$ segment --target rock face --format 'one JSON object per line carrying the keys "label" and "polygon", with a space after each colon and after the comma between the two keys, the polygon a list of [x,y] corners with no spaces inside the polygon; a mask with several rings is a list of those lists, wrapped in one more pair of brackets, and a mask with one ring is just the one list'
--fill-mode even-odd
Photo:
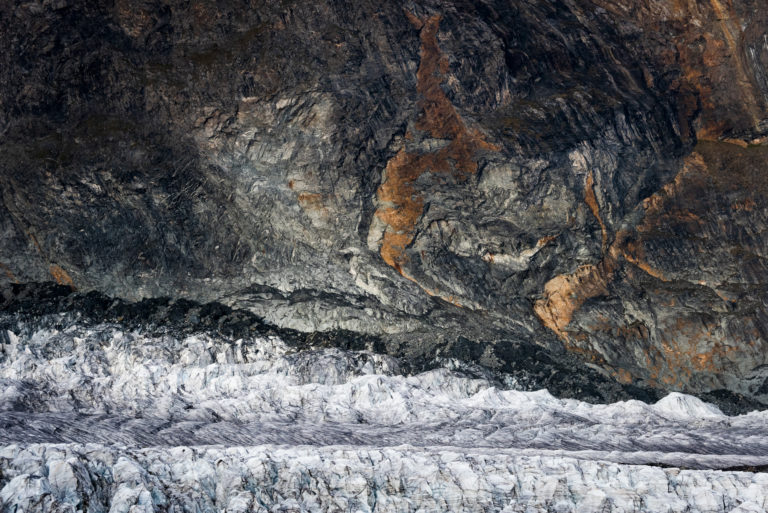
{"label": "rock face", "polygon": [[583,1],[253,2],[232,0],[190,7],[187,2],[123,0],[98,3],[45,1],[7,3],[0,11],[0,163],[0,276],[5,284],[52,280],[79,290],[95,290],[129,299],[164,296],[218,302],[249,311],[276,325],[308,332],[342,329],[379,337],[399,354],[432,355],[438,347],[494,368],[514,359],[504,344],[541,347],[556,357],[573,357],[620,384],[699,393],[737,394],[768,403],[765,236],[768,115],[768,8],[757,0],[659,1]]}

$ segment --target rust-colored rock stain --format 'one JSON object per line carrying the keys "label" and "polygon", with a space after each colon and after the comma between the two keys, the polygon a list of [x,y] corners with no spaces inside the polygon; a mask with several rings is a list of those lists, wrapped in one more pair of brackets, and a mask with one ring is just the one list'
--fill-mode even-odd
{"label": "rust-colored rock stain", "polygon": [[601,228],[602,240],[602,251],[604,254],[607,244],[608,234],[606,226],[600,215],[598,202],[594,190],[594,179],[591,170],[587,175],[585,187],[585,201],[590,210],[598,222]]}
{"label": "rust-colored rock stain", "polygon": [[601,227],[602,237],[603,259],[596,265],[589,264],[580,267],[573,273],[556,276],[546,283],[544,289],[544,297],[534,302],[534,311],[544,325],[552,331],[570,347],[569,338],[565,330],[570,323],[574,314],[588,299],[606,294],[608,285],[612,279],[616,264],[617,247],[615,242],[606,255],[605,249],[608,237],[607,229],[600,215],[598,202],[594,190],[594,178],[590,171],[585,179],[585,202]]}
{"label": "rust-colored rock stain", "polygon": [[[722,237],[727,237],[725,225],[716,224],[708,218],[712,197],[732,198],[726,205],[747,215],[762,205],[761,200],[768,192],[763,180],[768,154],[768,147],[705,141],[698,144],[692,154],[685,158],[682,168],[675,178],[641,203],[643,215],[640,222],[632,229],[618,231],[599,263],[581,266],[573,273],[556,276],[544,285],[543,298],[535,302],[534,310],[542,323],[559,337],[567,350],[598,361],[602,358],[592,347],[586,334],[567,330],[575,313],[590,299],[607,293],[609,284],[615,279],[636,279],[632,273],[618,273],[620,266],[630,265],[663,283],[670,278],[647,262],[645,247],[656,239],[674,236],[678,233],[698,234],[710,230],[723,230]],[[637,367],[626,369],[618,368],[609,361],[604,364],[614,378],[625,384],[642,378],[652,385],[685,389],[697,374],[715,374],[730,362],[753,358],[763,350],[758,332],[751,338],[741,338],[731,334],[727,340],[717,333],[718,326],[704,322],[698,317],[687,318],[681,310],[680,317],[665,323],[654,332],[655,342],[641,344],[645,348],[638,358]],[[651,335],[646,325],[616,326],[610,319],[599,320],[589,327],[594,332],[607,332],[609,336],[626,340],[648,340]],[[585,181],[585,201],[600,223],[600,213],[594,196],[592,177],[588,175]],[[705,281],[691,282],[711,289],[724,301],[733,302],[737,301]],[[673,296],[662,306],[680,309]]]}
{"label": "rust-colored rock stain", "polygon": [[324,210],[325,208],[323,201],[323,195],[318,193],[300,192],[297,198],[299,203],[304,209],[319,210]]}
{"label": "rust-colored rock stain", "polygon": [[662,31],[668,35],[668,44],[661,46],[658,55],[661,67],[673,66],[680,70],[680,75],[669,82],[670,93],[676,96],[681,137],[686,140],[715,140],[734,130],[738,133],[758,126],[764,115],[766,103],[753,74],[749,69],[745,56],[749,51],[745,44],[751,32],[761,33],[766,22],[765,15],[752,9],[738,8],[738,3],[731,0],[710,0],[700,1],[676,0],[653,2],[617,2],[613,0],[593,0],[599,5],[617,17],[630,17],[645,33],[656,33]]}
{"label": "rust-colored rock stain", "polygon": [[662,384],[683,389],[695,373],[715,373],[722,367],[725,360],[738,357],[738,353],[754,349],[755,341],[729,341],[734,345],[727,345],[719,340],[713,340],[716,327],[712,325],[702,324],[698,321],[692,321],[679,317],[674,324],[665,328],[659,347],[652,346],[646,351],[645,360],[649,374],[649,382],[653,385]]}
{"label": "rust-colored rock stain", "polygon": [[[768,189],[763,184],[768,148],[748,147],[730,142],[699,142],[694,153],[686,158],[683,170],[676,179],[642,204],[647,213],[637,230],[641,242],[643,237],[653,237],[656,230],[672,226],[687,226],[687,232],[698,233],[716,227],[723,231],[721,237],[726,237],[727,227],[702,219],[711,205],[701,193],[708,190],[719,196],[736,195],[735,209],[747,213],[756,208]],[[726,339],[716,333],[718,326],[711,323],[702,323],[701,319],[680,317],[659,331],[661,342],[659,348],[649,348],[643,363],[649,371],[649,383],[685,388],[696,373],[715,374],[730,361],[749,360],[764,352],[758,332],[752,335],[731,333]],[[699,285],[708,286],[725,302],[737,301],[701,279]]]}
{"label": "rust-colored rock stain", "polygon": [[605,294],[609,280],[612,278],[613,267],[605,267],[613,264],[613,259],[604,259],[599,265],[583,265],[573,273],[556,276],[546,283],[544,289],[544,298],[536,301],[534,305],[534,311],[544,325],[558,335],[562,340],[567,341],[568,337],[565,329],[571,321],[574,313],[590,298]]}
{"label": "rust-colored rock stain", "polygon": [[[534,311],[544,325],[552,331],[565,343],[567,348],[573,349],[566,330],[572,319],[574,314],[587,300],[606,294],[622,258],[656,279],[668,281],[662,272],[655,269],[644,261],[642,245],[630,239],[630,233],[620,230],[616,235],[612,244],[605,250],[608,240],[608,230],[601,216],[594,189],[593,174],[588,172],[585,182],[585,202],[598,221],[602,232],[603,257],[599,263],[581,266],[574,273],[555,276],[544,285],[544,297],[534,302]],[[646,200],[649,205],[658,204],[656,200],[650,198]]]}
{"label": "rust-colored rock stain", "polygon": [[75,290],[75,286],[73,280],[69,275],[63,268],[56,264],[53,264],[49,267],[49,271],[51,275],[58,284],[63,285],[69,286],[73,290]]}
{"label": "rust-colored rock stain", "polygon": [[27,234],[30,239],[33,243],[39,255],[44,256],[45,256],[45,253],[44,253],[40,244],[37,238],[32,232],[28,232]]}
{"label": "rust-colored rock stain", "polygon": [[[416,281],[406,273],[404,268],[409,260],[405,250],[413,240],[417,223],[423,214],[424,202],[423,192],[417,189],[415,182],[426,173],[446,173],[460,181],[477,172],[476,153],[481,150],[499,151],[498,147],[485,141],[478,131],[468,128],[440,86],[448,69],[448,61],[441,53],[437,40],[437,36],[441,15],[435,15],[423,20],[407,12],[408,19],[420,32],[420,63],[417,73],[417,90],[420,96],[418,117],[413,128],[425,137],[446,140],[450,143],[435,151],[423,153],[408,152],[404,147],[387,163],[377,194],[379,206],[375,214],[386,226],[380,245],[380,254],[383,260],[406,278]],[[430,295],[437,295],[454,304],[459,304],[453,296],[445,297],[425,288]],[[412,141],[414,134],[409,130],[405,138]]]}
{"label": "rust-colored rock stain", "polygon": [[633,382],[633,378],[632,374],[628,371],[624,369],[618,369],[612,373],[618,382],[625,384],[629,384]]}

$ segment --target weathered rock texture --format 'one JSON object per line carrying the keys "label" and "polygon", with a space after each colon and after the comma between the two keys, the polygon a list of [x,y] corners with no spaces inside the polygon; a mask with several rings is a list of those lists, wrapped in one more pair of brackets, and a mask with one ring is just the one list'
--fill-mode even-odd
{"label": "weathered rock texture", "polygon": [[5,283],[53,280],[80,290],[97,290],[130,299],[163,296],[220,302],[250,310],[273,324],[305,331],[344,329],[381,336],[404,353],[423,354],[462,338],[474,341],[464,357],[494,367],[515,358],[501,350],[502,341],[540,345],[555,354],[567,351],[620,382],[698,393],[723,389],[768,402],[766,260],[768,93],[768,7],[755,0],[634,0],[346,2],[255,2],[227,0],[212,5],[169,0],[3,2],[0,11],[0,166],[0,277]]}

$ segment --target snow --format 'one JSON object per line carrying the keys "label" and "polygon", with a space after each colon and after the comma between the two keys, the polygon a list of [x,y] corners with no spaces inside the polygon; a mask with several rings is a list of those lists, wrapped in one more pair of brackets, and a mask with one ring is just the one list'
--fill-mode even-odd
{"label": "snow", "polygon": [[723,419],[725,416],[716,406],[706,403],[695,397],[680,393],[672,392],[655,404],[654,409],[661,415],[684,420],[709,419]]}

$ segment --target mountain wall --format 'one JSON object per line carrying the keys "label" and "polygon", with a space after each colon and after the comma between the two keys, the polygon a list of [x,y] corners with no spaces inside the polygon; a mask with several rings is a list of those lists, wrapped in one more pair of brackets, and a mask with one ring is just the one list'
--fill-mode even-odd
{"label": "mountain wall", "polygon": [[700,393],[718,391],[768,403],[767,249],[768,245],[768,7],[756,0],[528,0],[349,2],[119,0],[95,3],[60,0],[17,2],[2,0],[0,14],[0,266],[2,285],[52,280],[80,291],[94,290],[131,300],[164,296],[224,304],[249,311],[278,326],[306,332],[341,330],[381,338],[390,352],[414,356],[446,352],[497,369],[517,359],[522,346],[542,348],[557,358],[572,358],[622,385]]}

